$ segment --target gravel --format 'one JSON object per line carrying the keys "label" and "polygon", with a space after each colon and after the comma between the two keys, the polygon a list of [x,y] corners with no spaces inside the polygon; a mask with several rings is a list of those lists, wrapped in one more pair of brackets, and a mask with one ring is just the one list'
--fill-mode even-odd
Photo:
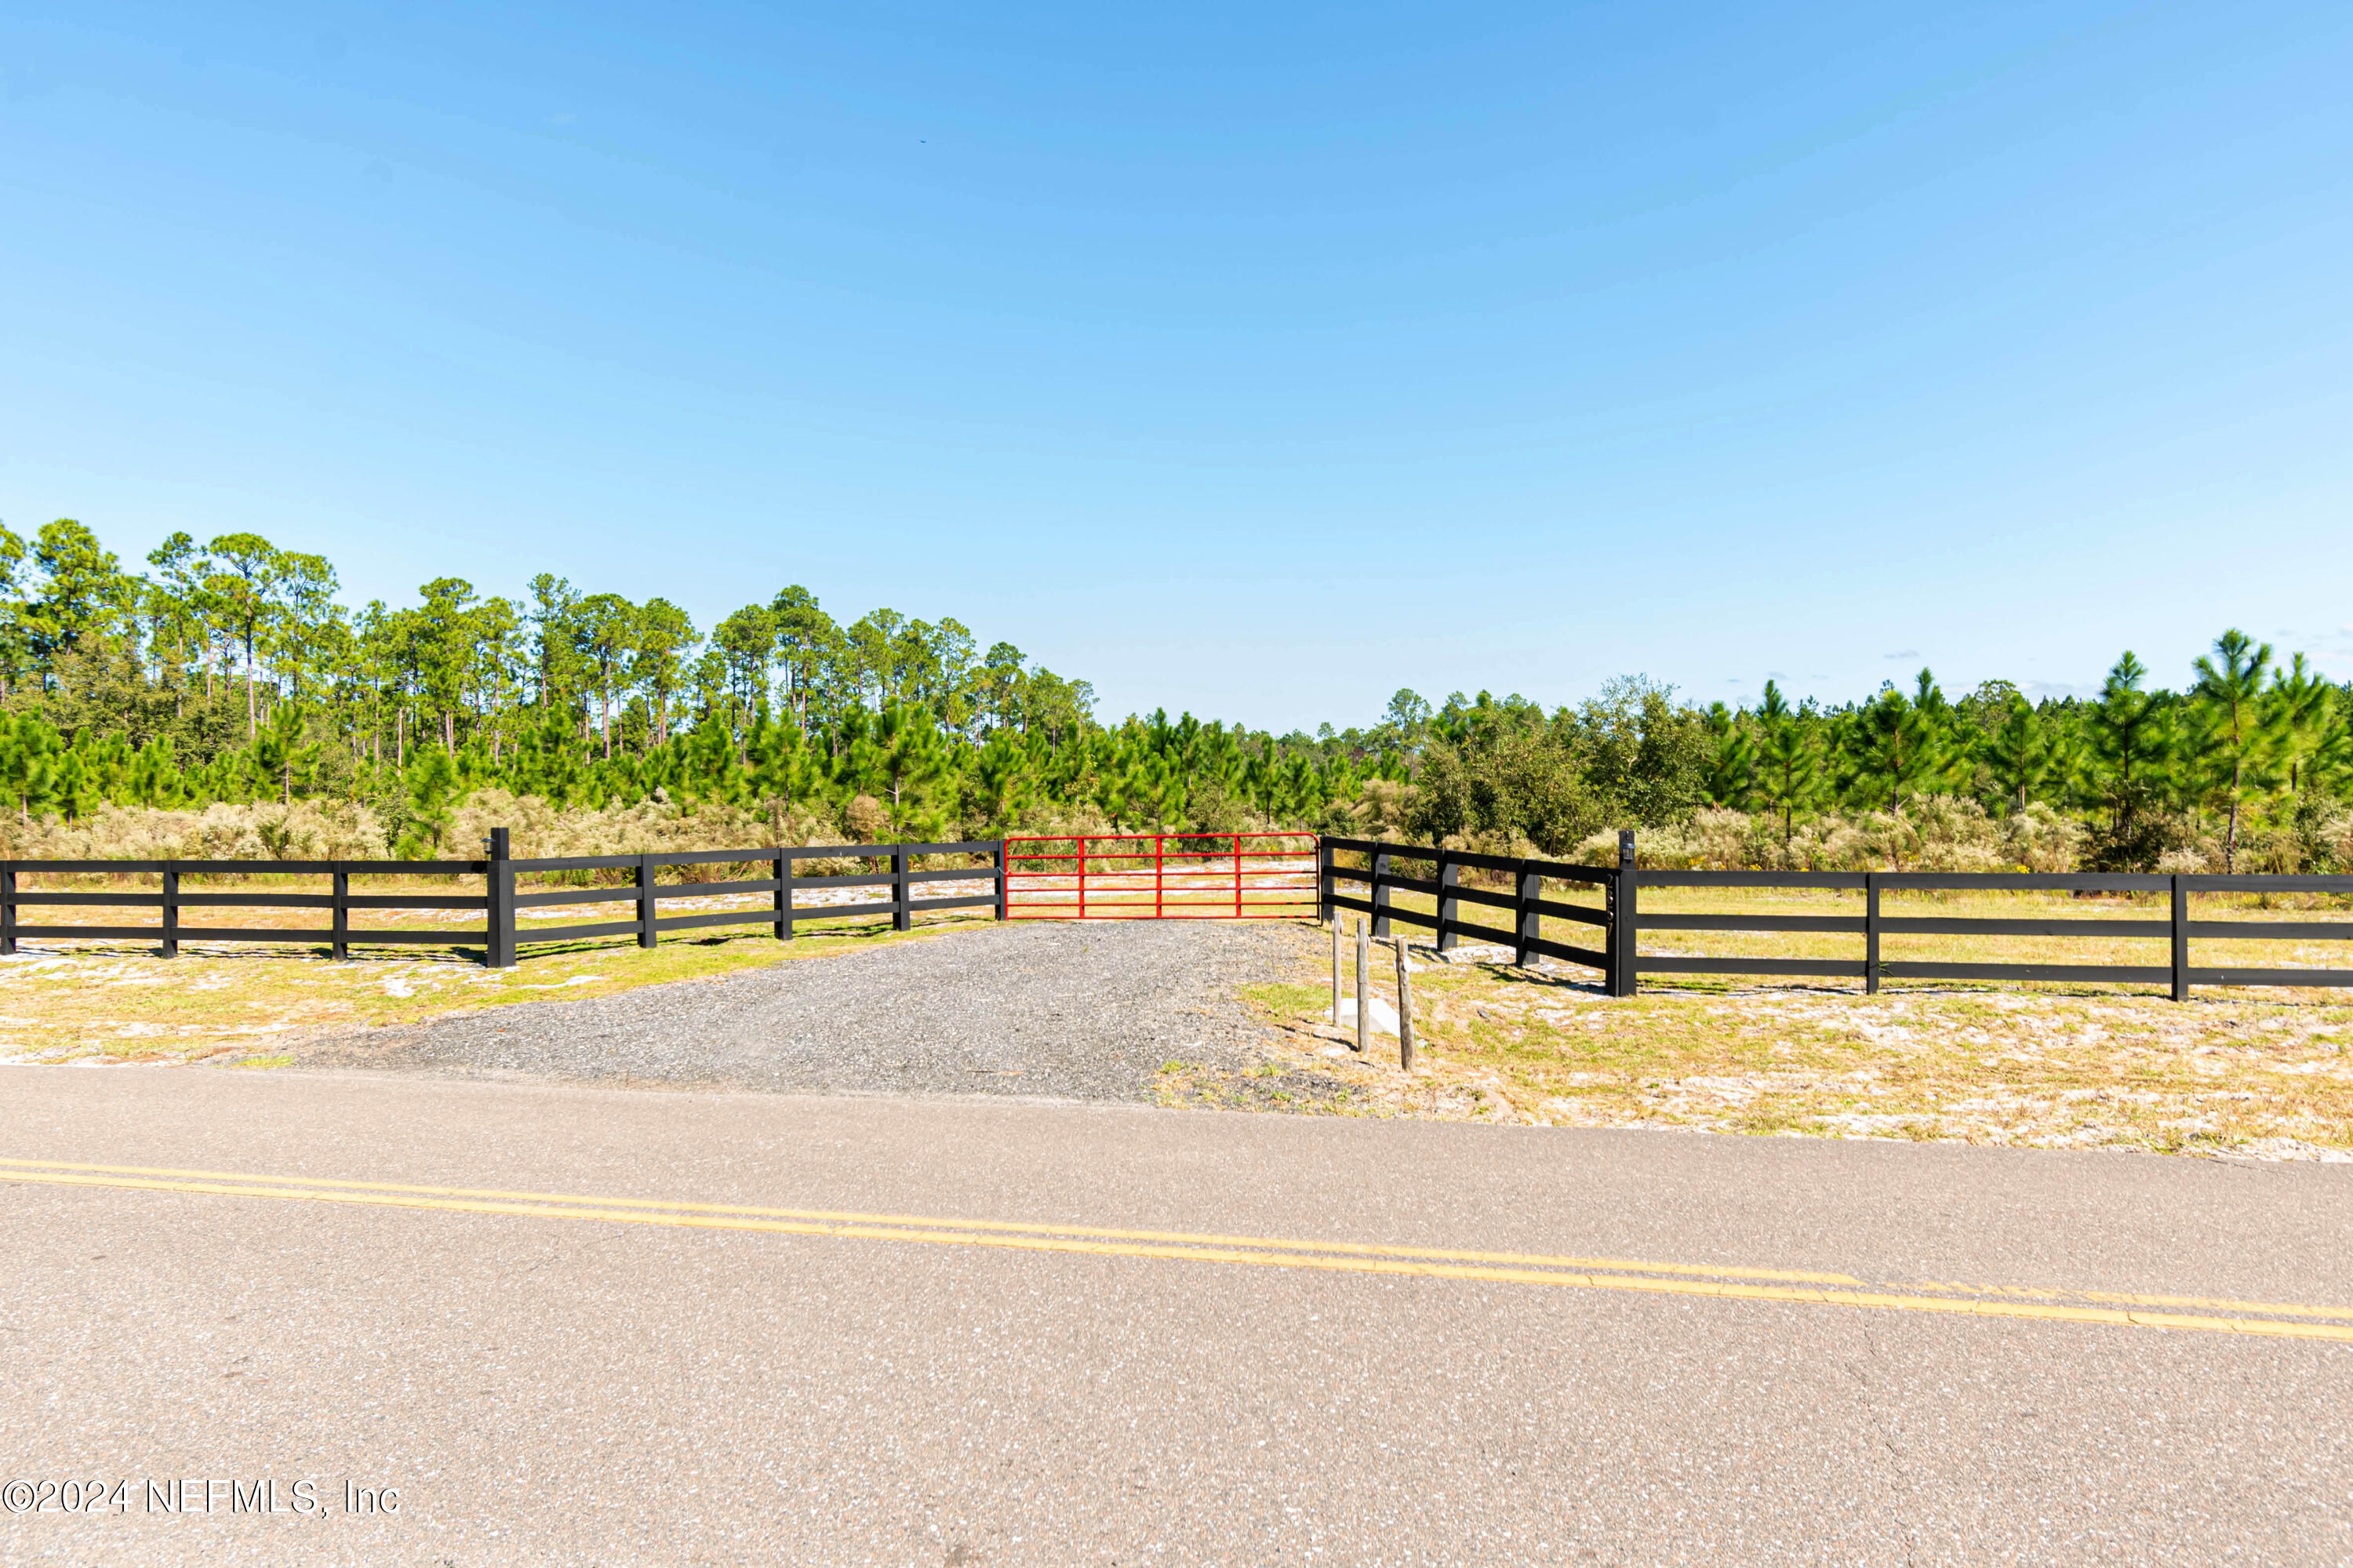
{"label": "gravel", "polygon": [[1166,921],[1057,922],[1005,924],[819,959],[794,959],[719,979],[656,985],[598,1000],[513,1004],[418,1024],[327,1036],[297,1050],[296,1066],[405,1071],[449,1076],[522,1077],[841,1094],[976,1094],[1093,1100],[1149,1100],[1162,1065],[1171,1060],[1228,1073],[1255,1064],[1269,1031],[1248,1018],[1233,994],[1239,985],[1277,978],[1296,957],[1300,934],[1288,925]]}

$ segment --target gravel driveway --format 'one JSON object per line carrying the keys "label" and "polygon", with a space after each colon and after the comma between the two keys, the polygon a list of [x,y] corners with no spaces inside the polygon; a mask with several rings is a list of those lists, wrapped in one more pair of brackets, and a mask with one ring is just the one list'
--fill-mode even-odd
{"label": "gravel driveway", "polygon": [[790,960],[718,980],[668,983],[593,1001],[514,1004],[430,1022],[326,1037],[297,1051],[297,1066],[705,1086],[807,1093],[992,1094],[1082,1099],[1148,1099],[1160,1065],[1170,1059],[1233,1071],[1255,1063],[1265,1028],[1250,1021],[1232,994],[1238,985],[1279,978],[1301,949],[1301,931],[1286,924],[1155,921],[1082,924],[1055,921],[999,925],[826,958]]}

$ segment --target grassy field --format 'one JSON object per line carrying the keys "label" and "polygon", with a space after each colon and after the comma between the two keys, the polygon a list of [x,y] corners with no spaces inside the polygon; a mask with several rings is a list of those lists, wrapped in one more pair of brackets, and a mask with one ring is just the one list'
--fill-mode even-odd
{"label": "grassy field", "polygon": [[[594,997],[666,981],[707,979],[785,959],[815,959],[881,942],[928,939],[981,923],[987,910],[923,916],[912,933],[892,933],[887,916],[802,924],[794,941],[781,944],[760,924],[666,937],[656,949],[640,949],[628,938],[533,944],[530,927],[631,918],[633,905],[617,901],[523,912],[521,964],[505,971],[483,968],[478,950],[402,945],[353,946],[351,961],[337,964],[316,944],[209,944],[185,935],[180,958],[163,959],[152,943],[135,940],[26,939],[15,958],[0,958],[0,1060],[44,1062],[209,1062],[225,1065],[282,1065],[288,1042],[318,1032],[410,1022],[462,1011],[527,1001]],[[325,923],[322,910],[188,911],[188,922],[302,929]],[[480,912],[369,911],[364,923],[375,928],[480,927]],[[153,920],[152,913],[74,908],[39,911],[43,924]],[[666,899],[663,916],[705,911],[730,900]]]}
{"label": "grassy field", "polygon": [[[2278,923],[2343,922],[2345,940],[2198,939],[2192,942],[2191,963],[2197,967],[2353,969],[2353,902],[2328,895],[2200,895],[2191,898],[2190,919]],[[2170,959],[2165,938],[2031,937],[1886,934],[1882,937],[1882,961],[2002,962],[2165,966]],[[2079,920],[2165,920],[2170,908],[2165,895],[2075,895],[2041,892],[1891,891],[1882,894],[1882,917],[1919,917]],[[1801,889],[1644,888],[1639,897],[1642,914],[1862,916],[1863,894]],[[1862,959],[1864,938],[1851,934],[1648,931],[1641,936],[1641,955]],[[1541,922],[1546,938],[1591,948],[1601,946],[1600,927],[1548,916]],[[1599,891],[1577,885],[1547,883],[1546,899],[1600,909]],[[1510,911],[1465,902],[1457,909],[1459,920],[1508,928]],[[1395,906],[1428,914],[1434,902],[1427,895],[1399,893]],[[1645,976],[1643,986],[1681,983],[1685,977]],[[1399,927],[1415,940],[1427,940],[1424,931]]]}
{"label": "grassy field", "polygon": [[[1411,948],[1420,1064],[1410,1079],[1397,1070],[1395,1039],[1382,1037],[1370,1060],[1356,1058],[1329,1023],[1329,937],[1306,932],[1294,973],[1246,993],[1283,1041],[1266,1073],[1211,1083],[1187,1069],[1168,1075],[1170,1098],[1199,1102],[1600,1126],[1631,1126],[2314,1157],[2353,1157],[2353,994],[2322,989],[2202,989],[2179,1004],[2138,987],[2063,983],[1889,982],[1873,998],[1855,981],[1752,981],[1741,977],[1644,977],[1637,998],[1603,997],[1594,971],[1546,961],[1533,970],[1511,967],[1507,950],[1468,943],[1444,962],[1421,936]],[[1884,956],[1971,961],[2164,963],[2162,941],[1914,937],[1886,939]],[[1860,937],[1712,933],[1647,934],[1642,951],[1859,959]],[[1645,895],[1646,909],[1763,913],[1859,913],[1860,895],[1660,889]],[[2192,945],[2193,962],[2353,968],[2353,953],[2335,942],[2201,941]],[[2127,915],[2125,900],[1994,895],[1936,899],[1933,913],[2015,917]],[[2197,918],[2322,919],[2321,909],[2200,908]],[[1393,959],[1385,947],[1376,954],[1374,996],[1394,999]],[[1548,920],[1546,936],[1588,944],[1591,928]],[[1293,1086],[1318,1075],[1342,1086],[1303,1096]],[[1886,898],[1885,912],[1929,900]]]}

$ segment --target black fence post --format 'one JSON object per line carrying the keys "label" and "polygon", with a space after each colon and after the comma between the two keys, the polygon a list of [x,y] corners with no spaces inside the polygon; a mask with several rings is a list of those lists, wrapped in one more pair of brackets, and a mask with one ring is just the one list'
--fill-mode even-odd
{"label": "black fence post", "polygon": [[776,916],[773,929],[775,938],[781,940],[793,939],[794,934],[792,887],[794,860],[787,849],[780,846],[773,862],[775,879],[778,885],[773,895],[773,908]]}
{"label": "black fence post", "polygon": [[15,956],[17,951],[16,926],[17,922],[17,874],[13,864],[0,865],[0,956]]}
{"label": "black fence post", "polygon": [[1632,830],[1621,830],[1619,835],[1619,860],[1609,885],[1609,916],[1608,957],[1611,966],[1609,995],[1631,998],[1638,991],[1639,921],[1635,835]]}
{"label": "black fence post", "polygon": [[1000,839],[995,844],[996,885],[996,918],[1001,922],[1009,919],[1009,864],[1008,859],[1008,841]]}
{"label": "black fence post", "polygon": [[1368,886],[1369,901],[1374,907],[1371,934],[1374,938],[1388,938],[1391,933],[1391,924],[1388,913],[1392,891],[1384,882],[1391,874],[1391,856],[1384,847],[1372,852],[1369,857]]}
{"label": "black fence post", "polygon": [[1515,967],[1526,968],[1535,957],[1532,943],[1541,938],[1541,914],[1531,906],[1542,897],[1542,875],[1524,870],[1514,874],[1515,903],[1514,906]]}
{"label": "black fence post", "polygon": [[1877,994],[1881,984],[1881,890],[1878,873],[1865,873],[1865,994]]}
{"label": "black fence post", "polygon": [[1441,846],[1435,851],[1438,889],[1436,906],[1437,934],[1436,946],[1440,953],[1450,952],[1458,945],[1460,936],[1451,928],[1459,915],[1459,902],[1449,891],[1459,884],[1461,868]]}
{"label": "black fence post", "polygon": [[2170,999],[2176,1001],[2186,1001],[2189,995],[2189,895],[2181,875],[2177,874],[2170,878]]}
{"label": "black fence post", "polygon": [[495,826],[490,834],[486,869],[488,968],[500,969],[513,967],[517,960],[515,880],[511,862],[511,829]]}
{"label": "black fence post", "polygon": [[1328,840],[1318,834],[1317,849],[1319,923],[1329,925],[1337,918],[1337,910],[1333,901],[1336,887],[1335,852]]}
{"label": "black fence post", "polygon": [[1603,931],[1603,994],[1614,997],[1619,994],[1620,957],[1621,923],[1619,918],[1620,893],[1620,877],[1613,872],[1603,880],[1601,886],[1605,921]]}
{"label": "black fence post", "polygon": [[902,932],[912,930],[912,909],[910,904],[909,857],[905,844],[897,844],[891,847],[892,885],[893,929]]}
{"label": "black fence post", "polygon": [[169,959],[178,957],[179,873],[174,863],[166,862],[161,875],[161,956]]}
{"label": "black fence post", "polygon": [[[347,961],[349,957],[350,896],[350,873],[339,864],[331,874],[331,960]],[[176,946],[176,911],[174,907],[167,916],[167,942]]]}
{"label": "black fence post", "polygon": [[657,947],[658,936],[654,886],[654,868],[649,855],[639,854],[635,870],[638,930],[638,940],[639,948],[649,949]]}

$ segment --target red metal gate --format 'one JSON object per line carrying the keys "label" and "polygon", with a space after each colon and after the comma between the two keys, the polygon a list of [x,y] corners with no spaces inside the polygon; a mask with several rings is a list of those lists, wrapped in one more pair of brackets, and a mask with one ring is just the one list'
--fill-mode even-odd
{"label": "red metal gate", "polygon": [[1318,905],[1316,836],[1311,833],[1171,833],[1013,838],[1006,840],[1005,895],[1007,918],[1316,918]]}

